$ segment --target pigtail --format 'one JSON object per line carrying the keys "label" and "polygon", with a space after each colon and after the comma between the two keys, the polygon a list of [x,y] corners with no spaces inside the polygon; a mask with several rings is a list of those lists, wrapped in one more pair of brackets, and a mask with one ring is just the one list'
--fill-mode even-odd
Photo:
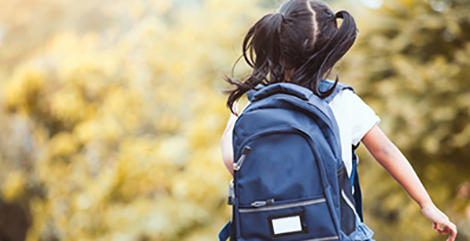
{"label": "pigtail", "polygon": [[236,79],[225,76],[224,78],[228,83],[236,86],[235,90],[226,91],[229,95],[227,102],[227,107],[231,109],[232,113],[236,114],[232,107],[235,101],[245,94],[248,90],[253,89],[260,83],[269,84],[276,82],[282,82],[284,77],[284,65],[280,64],[281,54],[280,42],[282,26],[284,19],[283,15],[279,13],[274,14],[268,14],[261,18],[248,32],[243,42],[243,52],[242,56],[249,66],[253,68],[251,75],[243,82]]}
{"label": "pigtail", "polygon": [[[357,28],[353,17],[346,11],[340,11],[335,14],[335,22],[337,18],[343,19],[342,23],[338,30],[331,41],[329,45],[330,49],[325,59],[320,68],[319,73],[325,72],[327,77],[331,72],[335,64],[347,53],[354,43],[357,35]],[[316,90],[322,95],[331,95],[327,92],[332,92],[338,81],[338,75],[335,78],[335,86],[329,91],[321,92],[318,85]],[[323,76],[318,75],[317,78],[323,78]]]}
{"label": "pigtail", "polygon": [[296,75],[294,78],[297,83],[310,89],[317,95],[324,98],[332,94],[339,80],[338,76],[335,77],[335,84],[330,88],[324,91],[321,90],[321,81],[328,76],[329,76],[334,66],[346,53],[350,49],[354,43],[357,35],[357,28],[353,17],[346,11],[340,11],[332,16],[330,21],[334,21],[335,26],[337,18],[342,18],[343,20],[342,24],[332,37],[324,40],[318,40],[315,44],[318,46],[322,46],[321,49],[314,49],[314,53],[309,58],[298,70]]}

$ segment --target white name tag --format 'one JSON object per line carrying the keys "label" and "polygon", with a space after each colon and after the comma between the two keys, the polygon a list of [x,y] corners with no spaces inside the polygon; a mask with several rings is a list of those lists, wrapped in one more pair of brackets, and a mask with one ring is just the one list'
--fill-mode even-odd
{"label": "white name tag", "polygon": [[273,229],[274,235],[278,235],[297,232],[301,232],[302,230],[301,220],[300,216],[296,216],[284,217],[271,220]]}

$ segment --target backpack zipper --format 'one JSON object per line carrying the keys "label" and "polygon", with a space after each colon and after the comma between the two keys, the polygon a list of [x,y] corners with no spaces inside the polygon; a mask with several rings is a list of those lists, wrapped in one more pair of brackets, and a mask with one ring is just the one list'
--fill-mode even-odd
{"label": "backpack zipper", "polygon": [[265,201],[256,201],[251,204],[252,207],[261,207],[266,206],[273,205],[275,201],[274,199],[269,199]]}
{"label": "backpack zipper", "polygon": [[[326,202],[326,198],[319,198],[315,199],[312,199],[308,200],[289,203],[274,205],[254,207],[255,208],[239,208],[239,212],[242,213],[250,213],[268,211],[272,211],[291,208],[306,206],[321,203]],[[266,202],[264,201],[259,201],[258,200],[259,204],[264,204],[261,202]],[[255,202],[251,204],[253,205],[254,203],[258,203],[256,202]]]}
{"label": "backpack zipper", "polygon": [[229,205],[233,205],[234,203],[235,196],[234,185],[233,178],[230,182],[229,187],[229,194],[227,204]]}
{"label": "backpack zipper", "polygon": [[233,163],[233,167],[234,171],[236,171],[240,170],[241,167],[247,155],[250,153],[251,149],[249,146],[245,146],[241,157],[239,158],[237,162]]}

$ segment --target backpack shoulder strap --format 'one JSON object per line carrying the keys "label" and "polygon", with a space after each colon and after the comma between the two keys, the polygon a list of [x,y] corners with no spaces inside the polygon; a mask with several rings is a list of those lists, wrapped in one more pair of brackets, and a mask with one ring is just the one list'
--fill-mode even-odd
{"label": "backpack shoulder strap", "polygon": [[247,96],[249,101],[252,102],[253,102],[254,96],[257,92],[266,87],[266,85],[259,83],[261,84],[258,84],[255,88],[248,91],[247,92]]}
{"label": "backpack shoulder strap", "polygon": [[[342,83],[338,82],[336,87],[333,93],[329,96],[324,99],[327,103],[330,103],[334,98],[337,95],[343,90],[345,89],[349,89],[354,92],[354,89],[350,86],[346,85]],[[333,86],[335,82],[333,81],[328,79],[324,79],[321,83],[320,89],[321,91],[325,91],[333,87]]]}
{"label": "backpack shoulder strap", "polygon": [[219,241],[227,241],[228,238],[230,238],[230,231],[231,221],[229,221],[222,229],[219,233],[218,235]]}
{"label": "backpack shoulder strap", "polygon": [[352,186],[354,189],[353,197],[356,211],[361,221],[364,222],[363,213],[362,197],[362,193],[359,180],[359,176],[357,168],[357,162],[358,158],[355,152],[356,150],[359,146],[359,144],[355,146],[353,144],[352,149],[352,157],[353,165],[350,179]]}

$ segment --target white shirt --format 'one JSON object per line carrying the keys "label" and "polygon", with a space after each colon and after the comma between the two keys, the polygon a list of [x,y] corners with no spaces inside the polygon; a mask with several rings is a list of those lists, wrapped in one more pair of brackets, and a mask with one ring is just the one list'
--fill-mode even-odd
{"label": "white shirt", "polygon": [[349,176],[351,175],[352,165],[352,145],[357,145],[368,131],[374,126],[380,122],[380,118],[375,113],[365,102],[352,91],[348,89],[344,89],[329,103],[332,109],[339,127],[343,160]]}

